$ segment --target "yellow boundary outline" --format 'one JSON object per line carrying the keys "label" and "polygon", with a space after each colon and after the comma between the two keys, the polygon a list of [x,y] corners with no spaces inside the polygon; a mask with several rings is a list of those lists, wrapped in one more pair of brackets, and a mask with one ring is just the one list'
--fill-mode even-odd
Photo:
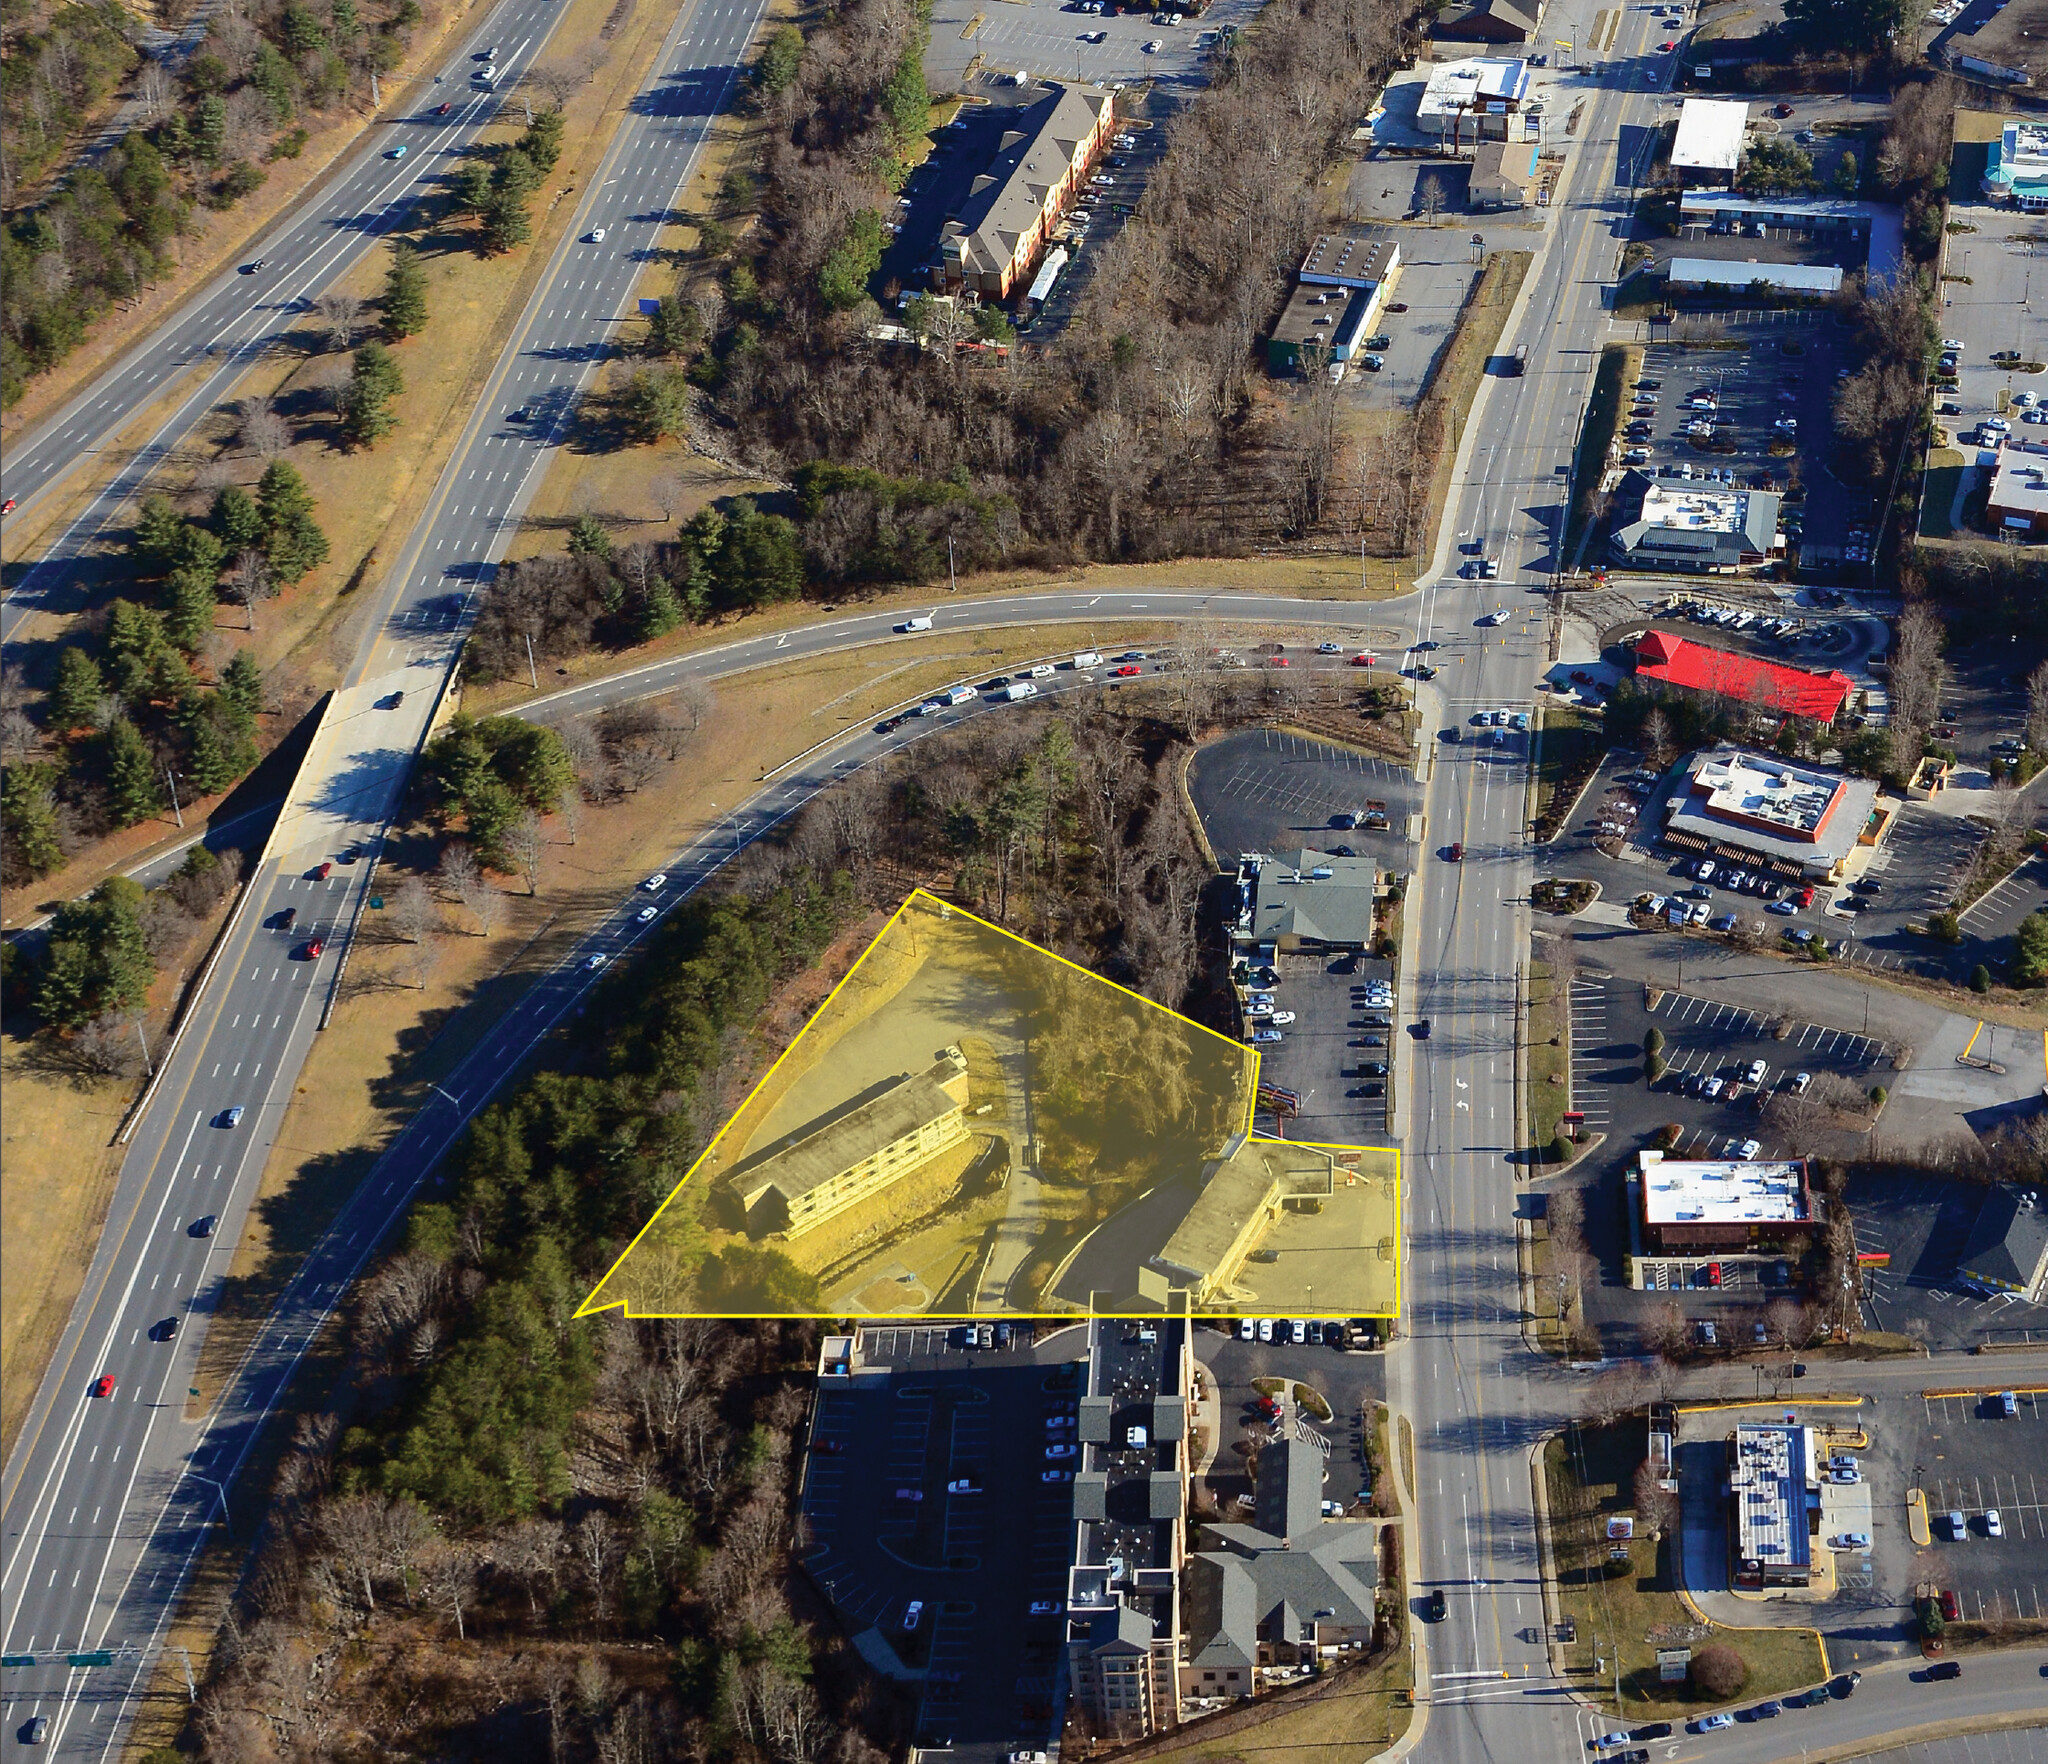
{"label": "yellow boundary outline", "polygon": [[[1394,1163],[1395,1247],[1395,1305],[1389,1313],[1360,1313],[1378,1319],[1399,1317],[1403,1270],[1402,1214],[1404,1205],[1402,1158],[1400,1148],[1288,1140],[1253,1132],[1263,1054],[1242,1043],[937,896],[920,886],[910,892],[735,1108],[652,1215],[572,1315],[577,1319],[617,1309],[628,1319],[695,1318],[837,1320],[834,1314],[815,1312],[635,1312],[626,1297],[596,1303],[605,1288],[676,1199],[804,1037],[911,907],[921,901],[944,916],[957,916],[1010,940],[1036,956],[1067,967],[1091,982],[1118,991],[1146,1010],[1158,1011],[1230,1047],[1234,1056],[1251,1053],[1250,1094],[1243,1131],[1256,1142],[1307,1145],[1319,1150],[1371,1152],[1392,1156]],[[989,1312],[1007,1320],[1078,1321],[1077,1312]],[[920,1318],[892,1315],[858,1319],[914,1326]],[[1237,1317],[1237,1312],[1189,1312],[1190,1317]],[[1130,1313],[1131,1320],[1156,1320],[1157,1312]],[[1320,1318],[1340,1313],[1302,1313]]]}

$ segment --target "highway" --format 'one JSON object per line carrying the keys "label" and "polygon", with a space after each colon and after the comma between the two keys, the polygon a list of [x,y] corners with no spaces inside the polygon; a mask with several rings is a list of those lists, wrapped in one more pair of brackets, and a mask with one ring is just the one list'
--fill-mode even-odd
{"label": "highway", "polygon": [[[26,511],[36,497],[65,480],[80,460],[97,454],[159,399],[176,394],[152,432],[93,495],[0,604],[0,645],[13,640],[23,619],[38,610],[68,611],[66,566],[134,500],[192,432],[231,394],[238,381],[424,194],[437,190],[543,51],[561,10],[555,0],[501,0],[460,41],[439,72],[419,79],[405,114],[366,129],[362,146],[313,198],[249,247],[242,261],[205,284],[165,322],[32,432],[10,444],[0,465],[0,488]],[[496,47],[499,78],[488,90],[472,83],[473,56]],[[242,268],[260,259],[265,267],[250,275]],[[432,114],[442,101],[451,105],[446,117]]]}
{"label": "highway", "polygon": [[[1509,1756],[1583,1757],[1589,1713],[1550,1668],[1530,1453],[1570,1413],[1569,1390],[1523,1342],[1516,1242],[1518,977],[1529,945],[1525,751],[1437,739],[1424,800],[1427,824],[1399,996],[1408,1029],[1409,1332],[1389,1353],[1389,1401],[1414,1431],[1410,1580],[1416,1593],[1444,1592],[1445,1618],[1419,1624],[1416,1756],[1444,1764],[1483,1764]],[[1547,655],[1547,603],[1529,596],[1570,560],[1560,555],[1573,446],[1609,324],[1607,311],[1636,142],[1659,106],[1670,60],[1653,52],[1662,28],[1645,8],[1624,11],[1606,60],[1581,57],[1584,106],[1542,248],[1500,350],[1527,345],[1529,372],[1485,381],[1470,421],[1445,539],[1501,559],[1500,580],[1465,583],[1438,572],[1422,586],[1422,634],[1441,643],[1424,740],[1484,709],[1531,709]]]}
{"label": "highway", "polygon": [[[453,453],[424,518],[379,594],[370,634],[334,696],[182,1035],[135,1127],[101,1244],[7,1467],[0,1524],[0,1649],[38,1661],[0,1677],[0,1730],[11,1748],[30,1719],[48,1717],[55,1755],[106,1757],[115,1749],[204,1526],[220,1504],[213,1467],[236,1460],[244,1441],[232,1403],[196,1426],[181,1415],[208,1315],[308,1048],[338,980],[349,928],[373,886],[376,846],[457,656],[471,599],[500,556],[581,388],[607,354],[674,200],[735,80],[761,12],[761,0],[700,0],[679,10],[648,86],[632,103]],[[540,29],[514,39],[502,12],[487,35],[509,70],[529,60]],[[283,286],[300,298],[333,272],[276,261],[289,253],[269,245]],[[263,326],[244,295],[230,345],[246,353]],[[115,1665],[71,1669],[65,1652],[115,1650]],[[332,216],[299,242],[324,255],[336,249]],[[504,421],[517,403],[545,413],[528,427]],[[187,399],[188,420],[214,396],[202,388]],[[151,1335],[171,1316],[180,1320],[175,1342]],[[59,423],[54,439],[74,449],[82,434]],[[602,225],[602,246],[582,238]]]}
{"label": "highway", "polygon": [[[189,1026],[134,1136],[102,1244],[5,1476],[0,1626],[6,1652],[38,1658],[0,1678],[0,1720],[11,1748],[32,1716],[49,1716],[53,1755],[107,1758],[118,1747],[180,1588],[260,1430],[319,1326],[465,1123],[538,1041],[581,1010],[590,985],[649,932],[638,911],[673,904],[846,772],[928,730],[996,710],[980,701],[884,738],[864,729],[774,776],[731,821],[679,851],[660,899],[636,894],[535,986],[394,1142],[298,1274],[203,1423],[181,1415],[205,1320],[374,873],[375,846],[458,651],[473,593],[488,577],[571,405],[634,292],[653,233],[729,85],[760,8],[700,1],[680,12],[651,93],[626,121],[455,450],[428,512],[379,594],[379,618],[324,719]],[[1586,1713],[1546,1666],[1528,1449],[1569,1407],[1568,1388],[1522,1348],[1514,1273],[1515,975],[1527,943],[1522,756],[1467,744],[1434,750],[1403,1005],[1432,1032],[1409,1043],[1412,1329],[1389,1363],[1390,1395],[1415,1428],[1415,1584],[1446,1589],[1449,1619],[1423,1628],[1418,1752],[1462,1764],[1508,1755],[1583,1756]],[[1371,606],[1186,589],[953,600],[936,609],[937,632],[1055,621],[1090,624],[1200,616],[1348,632],[1392,623],[1438,644],[1430,728],[1493,704],[1527,706],[1544,647],[1539,600],[1565,463],[1605,328],[1619,128],[1648,114],[1645,14],[1626,14],[1609,84],[1590,92],[1574,162],[1514,335],[1531,343],[1528,377],[1487,383],[1449,526],[1508,556],[1505,579],[1482,587],[1432,579],[1414,597]],[[722,677],[832,649],[897,641],[877,613],[734,642],[535,703],[527,714],[559,716],[691,678]],[[63,1650],[108,1648],[112,1665],[69,1668]],[[545,413],[534,435],[503,421],[520,404]],[[177,1341],[151,1340],[150,1327],[176,1315]],[[1433,855],[1455,840],[1468,852],[1458,865]]]}

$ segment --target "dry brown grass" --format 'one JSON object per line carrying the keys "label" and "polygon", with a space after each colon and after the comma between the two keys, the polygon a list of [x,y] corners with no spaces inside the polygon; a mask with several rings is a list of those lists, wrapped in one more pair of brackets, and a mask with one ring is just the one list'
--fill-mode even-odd
{"label": "dry brown grass", "polygon": [[[420,985],[414,948],[392,939],[372,913],[350,961],[348,992],[304,1065],[202,1351],[194,1416],[210,1405],[272,1298],[373,1162],[390,1133],[425,1099],[429,1085],[446,1079],[539,973],[552,966],[643,877],[750,797],[764,772],[827,737],[961,677],[1015,665],[1070,641],[1064,629],[1026,628],[944,640],[934,649],[850,651],[725,683],[715,712],[676,764],[641,792],[608,805],[584,807],[575,844],[556,817],[537,896],[506,879],[503,919],[489,940],[476,935],[459,908],[445,905],[433,965]],[[432,873],[436,844],[423,827],[392,831],[384,870],[393,889],[410,868]],[[1146,633],[1128,627],[1109,641],[1131,641]]]}

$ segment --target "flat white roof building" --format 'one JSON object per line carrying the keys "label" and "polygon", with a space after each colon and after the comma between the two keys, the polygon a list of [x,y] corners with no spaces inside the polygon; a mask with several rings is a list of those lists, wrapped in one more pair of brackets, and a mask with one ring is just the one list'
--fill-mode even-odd
{"label": "flat white roof building", "polygon": [[1842,269],[1833,266],[1768,263],[1685,257],[1673,257],[1666,270],[1671,287],[1682,290],[1712,290],[1742,292],[1760,284],[1773,291],[1817,298],[1838,292],[1844,279]]}
{"label": "flat white roof building", "polygon": [[1460,118],[1473,113],[1504,112],[1519,108],[1527,96],[1532,75],[1526,62],[1516,59],[1472,58],[1431,66],[1417,112],[1420,126],[1440,133],[1450,130]]}
{"label": "flat white roof building", "polygon": [[1989,494],[1986,510],[1993,523],[2001,528],[2034,533],[2048,532],[2048,454],[2033,453],[2012,446],[2002,450]]}
{"label": "flat white roof building", "polygon": [[1812,1557],[1810,1513],[1818,1507],[1819,1473],[1815,1438],[1811,1428],[1783,1423],[1739,1423],[1732,1444],[1728,1492],[1735,1505],[1737,1584],[1750,1587],[1809,1584]]}
{"label": "flat white roof building", "polygon": [[1775,755],[1724,746],[1693,758],[1680,790],[1671,797],[1664,831],[1673,844],[1747,866],[1817,881],[1838,875],[1842,862],[1868,832],[1874,842],[1889,823],[1878,810],[1878,782],[1816,767],[1796,765]]}
{"label": "flat white roof building", "polygon": [[1668,1160],[1653,1151],[1643,1153],[1644,1217],[1654,1224],[1718,1223],[1788,1224],[1806,1222],[1809,1208],[1805,1160],[1702,1162]]}
{"label": "flat white roof building", "polygon": [[1678,174],[1705,173],[1709,181],[1731,182],[1738,167],[1745,147],[1748,107],[1745,102],[1690,97],[1684,101],[1670,160],[1672,171]]}

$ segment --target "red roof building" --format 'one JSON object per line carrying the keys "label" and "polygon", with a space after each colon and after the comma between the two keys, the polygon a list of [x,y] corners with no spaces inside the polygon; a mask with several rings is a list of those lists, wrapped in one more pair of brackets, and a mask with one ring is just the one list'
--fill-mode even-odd
{"label": "red roof building", "polygon": [[1796,717],[1825,726],[1832,723],[1855,688],[1851,678],[1838,670],[1816,671],[1797,668],[1692,642],[1683,637],[1652,630],[1639,641],[1635,669],[1639,678],[1703,694],[1711,694],[1744,703],[1774,715]]}

